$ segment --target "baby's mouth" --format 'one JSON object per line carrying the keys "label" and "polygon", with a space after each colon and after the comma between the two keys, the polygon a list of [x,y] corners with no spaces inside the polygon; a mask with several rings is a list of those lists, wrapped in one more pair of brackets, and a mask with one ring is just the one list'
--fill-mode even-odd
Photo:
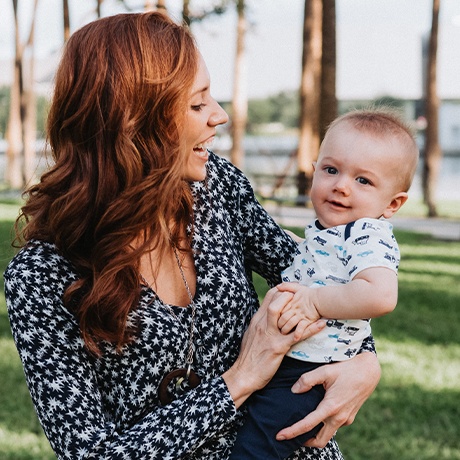
{"label": "baby's mouth", "polygon": [[330,204],[335,207],[343,208],[345,209],[349,207],[343,204],[339,202],[335,201],[329,201]]}

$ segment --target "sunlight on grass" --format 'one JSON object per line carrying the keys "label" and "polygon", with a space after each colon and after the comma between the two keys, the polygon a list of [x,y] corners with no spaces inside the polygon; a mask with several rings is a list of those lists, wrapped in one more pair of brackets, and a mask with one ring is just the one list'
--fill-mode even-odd
{"label": "sunlight on grass", "polygon": [[415,340],[411,343],[390,341],[386,339],[377,337],[378,343],[378,356],[383,370],[382,381],[389,385],[416,385],[425,391],[455,390],[460,393],[460,345],[446,345],[448,346],[423,344]]}
{"label": "sunlight on grass", "polygon": [[433,244],[429,246],[421,245],[410,246],[405,244],[401,244],[399,245],[402,257],[419,256],[427,257],[428,256],[434,256],[438,257],[443,256],[449,258],[460,258],[460,245],[454,242],[450,245]]}
{"label": "sunlight on grass", "polygon": [[23,433],[14,432],[0,427],[0,459],[23,460],[55,460],[56,456],[52,452],[47,439],[43,434],[39,435],[25,432]]}
{"label": "sunlight on grass", "polygon": [[[398,215],[405,216],[412,216],[417,217],[422,216],[426,216],[427,212],[427,208],[421,200],[417,200],[409,198],[409,199],[404,205],[398,212]],[[442,200],[437,203],[437,209],[440,217],[456,218],[460,218],[460,202],[457,200]]]}
{"label": "sunlight on grass", "polygon": [[[411,272],[414,274],[419,275],[418,271],[419,272],[424,272],[430,274],[435,274],[438,276],[446,275],[446,277],[457,277],[457,282],[459,281],[460,269],[460,264],[455,265],[451,263],[439,262],[435,262],[422,264],[418,261],[413,260],[409,260],[404,262],[404,266],[400,269],[405,272]],[[404,276],[408,276],[410,274],[406,273]]]}
{"label": "sunlight on grass", "polygon": [[18,206],[18,204],[10,204],[0,203],[0,215],[2,220],[6,220],[15,221],[18,216],[19,211]]}
{"label": "sunlight on grass", "polygon": [[[450,272],[450,267],[444,267],[445,270],[441,271],[432,267],[428,273],[419,266],[415,269],[412,269],[410,273],[405,271],[409,268],[405,265],[404,269],[400,269],[399,276],[400,283],[405,283],[419,285],[426,288],[430,285],[430,289],[434,289],[440,291],[448,289],[452,286],[455,285],[459,286],[459,278],[460,274],[459,267],[452,268],[453,273]],[[433,277],[436,273],[436,278],[434,281]]]}

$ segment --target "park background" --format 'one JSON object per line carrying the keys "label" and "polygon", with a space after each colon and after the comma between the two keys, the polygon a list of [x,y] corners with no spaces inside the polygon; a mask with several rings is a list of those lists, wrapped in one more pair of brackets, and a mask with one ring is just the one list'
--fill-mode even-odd
{"label": "park background", "polygon": [[[403,255],[400,274],[400,299],[396,311],[387,317],[375,320],[373,325],[383,376],[378,388],[362,409],[353,425],[339,430],[338,439],[347,460],[374,459],[417,460],[460,459],[459,421],[460,417],[460,339],[458,334],[460,297],[460,232],[447,240],[420,233],[417,222],[426,212],[422,200],[420,167],[410,194],[410,200],[400,213],[415,222],[410,231],[397,229]],[[248,100],[248,123],[243,143],[245,154],[242,167],[261,198],[283,198],[262,201],[274,213],[281,216],[295,194],[295,163],[289,162],[297,146],[304,0],[246,0],[249,27],[246,37],[246,89]],[[423,108],[425,43],[431,27],[432,0],[337,0],[337,95],[339,112],[377,102],[397,106],[419,127],[418,140],[422,151],[424,142]],[[436,187],[436,200],[440,216],[435,225],[460,222],[460,52],[460,1],[441,0],[438,52],[439,133],[443,155],[440,174]],[[0,459],[54,459],[35,415],[9,328],[1,280],[0,301]],[[12,0],[0,0],[0,272],[15,253],[10,246],[12,226],[20,205],[19,192],[6,185],[4,177],[9,87],[13,73],[14,35]],[[234,2],[229,1],[225,12],[191,25],[210,72],[214,96],[231,112],[237,17]],[[42,133],[54,72],[63,42],[62,0],[38,0],[35,40],[36,69],[38,152],[43,150]],[[95,0],[69,0],[71,31],[95,18]],[[144,1],[105,0],[101,6],[103,16],[125,11],[124,3],[135,9],[143,8]],[[214,150],[229,158],[232,141],[230,128],[220,129]],[[31,19],[33,0],[18,1],[23,40]],[[180,20],[182,1],[167,0],[168,12]],[[199,11],[220,2],[192,0],[189,5]],[[273,194],[276,176],[281,170],[286,177],[281,188]],[[256,277],[259,294],[263,295],[267,287]],[[297,216],[309,218],[309,210],[297,208]],[[295,231],[301,235],[301,225],[296,224]]]}

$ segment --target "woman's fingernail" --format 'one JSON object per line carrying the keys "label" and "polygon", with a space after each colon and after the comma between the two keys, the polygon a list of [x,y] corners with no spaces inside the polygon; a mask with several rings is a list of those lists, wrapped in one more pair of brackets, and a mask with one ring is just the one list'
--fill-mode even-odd
{"label": "woman's fingernail", "polygon": [[292,386],[291,391],[294,393],[298,393],[300,389],[300,385],[297,383],[296,383]]}
{"label": "woman's fingernail", "polygon": [[283,435],[277,435],[276,438],[278,441],[283,441],[287,438]]}

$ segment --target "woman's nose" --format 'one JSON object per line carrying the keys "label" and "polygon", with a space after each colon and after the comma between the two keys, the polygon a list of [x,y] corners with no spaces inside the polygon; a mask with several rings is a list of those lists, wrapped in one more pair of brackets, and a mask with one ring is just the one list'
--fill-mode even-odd
{"label": "woman's nose", "polygon": [[211,126],[215,126],[227,123],[229,119],[228,115],[222,107],[215,101],[215,108],[211,114],[207,123]]}

